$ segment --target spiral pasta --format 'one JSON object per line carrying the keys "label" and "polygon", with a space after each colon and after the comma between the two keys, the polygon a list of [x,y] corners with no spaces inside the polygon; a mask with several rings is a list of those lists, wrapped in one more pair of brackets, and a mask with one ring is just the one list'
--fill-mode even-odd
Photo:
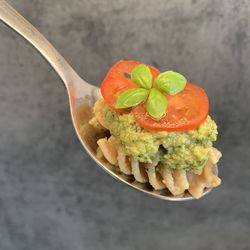
{"label": "spiral pasta", "polygon": [[97,143],[99,147],[99,157],[101,157],[100,152],[109,163],[118,167],[121,172],[127,175],[133,175],[136,181],[141,183],[145,183],[149,182],[155,190],[162,190],[167,188],[174,196],[183,195],[186,190],[195,198],[200,198],[205,188],[212,188],[217,186],[221,184],[221,180],[213,171],[213,166],[218,162],[221,155],[220,151],[215,148],[211,148],[211,151],[209,153],[208,160],[201,173],[200,174],[196,174],[182,170],[172,170],[161,165],[156,162],[150,163],[141,163],[137,160],[124,154],[121,148],[113,135],[108,138],[103,138],[98,140]]}

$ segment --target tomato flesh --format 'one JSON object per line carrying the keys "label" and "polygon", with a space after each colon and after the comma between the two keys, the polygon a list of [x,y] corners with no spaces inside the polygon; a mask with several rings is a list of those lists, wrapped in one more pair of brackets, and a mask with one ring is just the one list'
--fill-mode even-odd
{"label": "tomato flesh", "polygon": [[166,113],[160,120],[154,120],[147,112],[145,103],[140,104],[132,109],[132,112],[137,122],[142,128],[153,131],[182,131],[191,130],[196,128],[205,121],[208,115],[209,105],[208,97],[204,90],[198,86],[191,83],[187,83],[185,89],[176,95],[172,96],[167,94],[168,105]]}
{"label": "tomato flesh", "polygon": [[[135,88],[139,86],[134,83],[133,83],[130,77],[126,77],[126,74],[131,74],[132,69],[136,66],[142,63],[138,61],[121,60],[117,62],[117,63],[113,65],[102,82],[100,89],[101,89],[101,93],[106,102],[113,110],[118,111],[120,111],[114,108],[117,99],[120,94],[126,90],[130,88]],[[159,73],[160,73],[158,69],[154,68],[153,66],[147,65],[149,67],[153,77],[154,80]]]}

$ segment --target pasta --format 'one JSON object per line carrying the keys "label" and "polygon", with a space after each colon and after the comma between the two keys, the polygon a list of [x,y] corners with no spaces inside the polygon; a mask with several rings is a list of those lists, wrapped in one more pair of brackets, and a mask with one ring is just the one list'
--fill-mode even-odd
{"label": "pasta", "polygon": [[105,129],[107,128],[105,122],[105,120],[103,116],[103,109],[106,105],[103,99],[98,99],[95,104],[94,107],[93,111],[95,114],[95,116],[89,121],[89,125],[90,124],[95,127],[101,129]]}
{"label": "pasta", "polygon": [[106,138],[99,139],[97,142],[100,150],[98,153],[100,158],[100,151],[101,151],[104,157],[107,161],[113,165],[117,166],[121,172],[127,175],[133,175],[136,181],[141,183],[145,183],[149,182],[155,190],[162,190],[167,188],[174,196],[183,195],[186,190],[196,199],[200,198],[205,188],[212,188],[217,186],[221,184],[221,180],[213,171],[213,167],[218,161],[222,154],[216,148],[212,148],[209,154],[208,160],[201,173],[197,174],[191,173],[184,170],[171,170],[160,165],[156,162],[150,163],[152,164],[139,163],[139,161],[131,157],[126,156],[122,151],[117,142],[114,136],[110,136],[108,139]]}

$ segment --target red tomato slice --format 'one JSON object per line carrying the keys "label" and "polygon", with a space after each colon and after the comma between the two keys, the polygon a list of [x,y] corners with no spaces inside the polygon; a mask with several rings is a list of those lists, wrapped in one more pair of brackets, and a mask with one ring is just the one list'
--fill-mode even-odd
{"label": "red tomato slice", "polygon": [[[126,74],[130,74],[133,68],[138,65],[142,63],[138,61],[121,60],[117,62],[117,63],[113,65],[102,82],[100,89],[101,89],[101,93],[104,99],[109,106],[114,110],[119,111],[114,108],[115,103],[117,98],[121,93],[130,88],[134,88],[139,86],[134,83],[133,83],[129,77],[126,77]],[[146,65],[150,68],[153,78],[154,80],[159,73],[158,69],[157,69],[152,66]]]}
{"label": "red tomato slice", "polygon": [[167,95],[168,104],[167,111],[164,117],[157,121],[155,120],[147,113],[145,103],[143,103],[133,108],[132,111],[137,122],[140,126],[148,130],[155,131],[182,131],[191,130],[196,128],[205,121],[208,115],[209,105],[208,97],[204,90],[200,87],[191,83],[187,83],[185,89],[176,95],[172,96],[171,95]]}

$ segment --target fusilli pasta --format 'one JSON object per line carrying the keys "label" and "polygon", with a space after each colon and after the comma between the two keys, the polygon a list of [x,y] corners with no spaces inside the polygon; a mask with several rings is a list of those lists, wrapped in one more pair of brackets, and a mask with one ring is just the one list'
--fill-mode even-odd
{"label": "fusilli pasta", "polygon": [[[200,198],[205,188],[211,188],[220,185],[221,180],[213,171],[213,167],[218,161],[221,156],[221,154],[216,148],[212,148],[209,154],[208,160],[201,173],[200,174],[196,174],[182,170],[172,170],[163,166],[159,165],[157,161],[150,164],[141,163],[137,160],[131,157],[126,156],[122,151],[113,135],[108,138],[103,138],[98,140],[97,143],[104,157],[107,161],[113,165],[117,166],[121,172],[127,175],[133,175],[136,181],[141,183],[145,183],[149,182],[155,190],[161,190],[167,188],[174,196],[178,195],[182,195],[186,190],[195,198]],[[100,158],[100,151],[99,156]]]}

